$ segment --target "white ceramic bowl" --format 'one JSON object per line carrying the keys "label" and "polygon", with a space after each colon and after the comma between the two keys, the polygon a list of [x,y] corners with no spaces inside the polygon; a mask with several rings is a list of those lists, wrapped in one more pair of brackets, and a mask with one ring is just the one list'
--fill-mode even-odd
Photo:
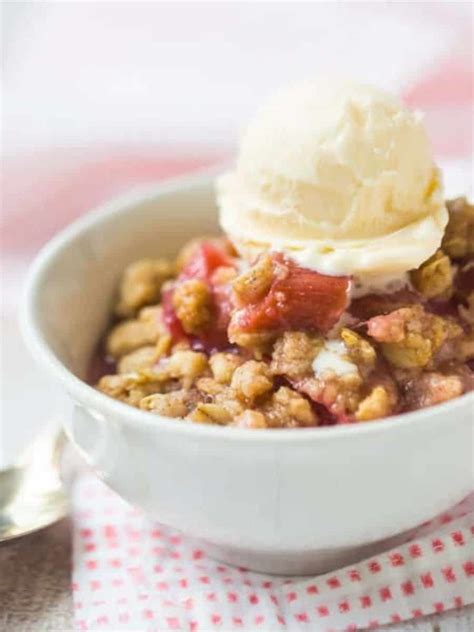
{"label": "white ceramic bowl", "polygon": [[95,346],[105,328],[119,277],[125,266],[140,256],[173,255],[188,238],[217,231],[212,177],[206,176],[149,188],[113,202],[74,223],[50,242],[34,262],[27,286],[23,317],[26,342],[45,369],[58,379],[76,402],[74,413],[66,422],[66,433],[92,467],[114,490],[157,520],[201,541],[211,554],[223,560],[267,572],[305,574],[349,562],[383,545],[383,541],[420,524],[465,497],[473,487],[473,398],[471,394],[439,406],[377,422],[319,429],[249,430],[186,423],[156,416],[113,400],[82,381]]}

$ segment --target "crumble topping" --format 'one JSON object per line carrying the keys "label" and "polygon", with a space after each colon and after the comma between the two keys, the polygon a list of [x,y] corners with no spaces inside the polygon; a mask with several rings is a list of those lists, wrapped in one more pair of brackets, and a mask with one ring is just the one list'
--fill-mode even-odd
{"label": "crumble topping", "polygon": [[109,396],[152,413],[189,422],[258,429],[301,428],[332,424],[366,422],[403,412],[431,406],[459,396],[474,388],[474,209],[462,197],[447,203],[450,217],[441,248],[410,275],[410,283],[393,291],[350,295],[351,280],[347,277],[329,277],[300,267],[279,253],[264,253],[251,265],[243,265],[227,239],[198,239],[186,244],[174,261],[146,258],[131,264],[123,274],[114,311],[115,319],[104,340],[104,353],[115,362],[115,371],[100,378],[97,388]]}

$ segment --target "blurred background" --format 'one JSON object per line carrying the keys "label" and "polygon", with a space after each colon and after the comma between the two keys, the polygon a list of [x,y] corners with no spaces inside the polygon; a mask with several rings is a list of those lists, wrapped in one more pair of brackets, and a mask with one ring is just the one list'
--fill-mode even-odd
{"label": "blurred background", "polygon": [[320,74],[344,74],[389,88],[400,94],[410,106],[423,109],[437,159],[444,169],[449,195],[468,192],[472,182],[473,129],[473,3],[460,2],[103,2],[2,2],[2,8],[2,249],[2,372],[2,422],[0,426],[0,463],[10,460],[31,432],[63,405],[54,388],[34,366],[18,335],[17,312],[22,281],[29,262],[44,242],[68,222],[113,195],[135,186],[231,160],[240,129],[257,106],[274,90],[291,81]]}

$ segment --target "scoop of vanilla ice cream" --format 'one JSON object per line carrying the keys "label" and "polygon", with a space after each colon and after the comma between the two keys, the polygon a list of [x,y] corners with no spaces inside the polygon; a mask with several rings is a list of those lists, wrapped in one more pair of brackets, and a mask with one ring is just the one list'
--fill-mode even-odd
{"label": "scoop of vanilla ice cream", "polygon": [[420,115],[405,109],[397,99],[380,90],[365,85],[304,82],[280,93],[258,112],[243,137],[235,170],[219,178],[217,189],[221,225],[244,257],[252,258],[264,248],[286,253],[301,265],[331,275],[351,274],[363,278],[393,278],[419,266],[439,247],[447,220],[440,173],[433,161],[429,143]]}

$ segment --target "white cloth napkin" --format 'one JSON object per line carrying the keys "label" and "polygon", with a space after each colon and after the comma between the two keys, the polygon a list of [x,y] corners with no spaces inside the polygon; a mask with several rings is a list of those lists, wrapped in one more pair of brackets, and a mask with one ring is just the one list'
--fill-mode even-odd
{"label": "white cloth napkin", "polygon": [[176,531],[150,522],[141,512],[131,507],[92,475],[86,474],[76,482],[73,496],[74,538],[73,591],[76,630],[128,630],[154,632],[173,630],[190,632],[237,631],[355,631],[408,620],[474,603],[474,493],[452,509],[414,531],[405,544],[354,565],[314,578],[291,579],[259,574],[220,563],[212,559]]}

